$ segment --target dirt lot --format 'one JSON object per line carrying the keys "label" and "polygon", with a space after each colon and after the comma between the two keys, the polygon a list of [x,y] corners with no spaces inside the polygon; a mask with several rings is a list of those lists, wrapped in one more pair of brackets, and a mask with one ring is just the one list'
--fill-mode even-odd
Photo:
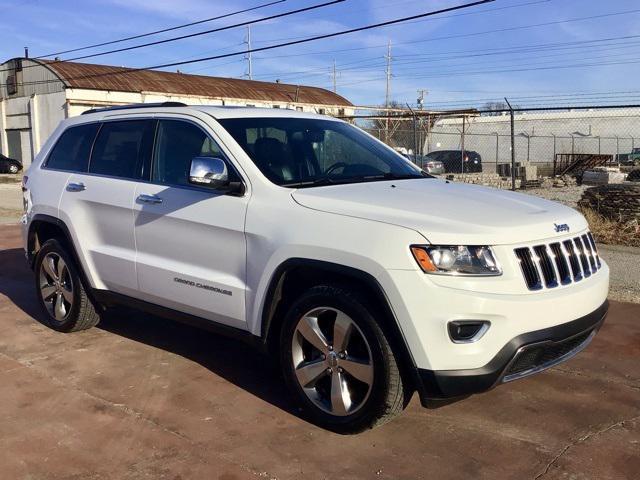
{"label": "dirt lot", "polygon": [[0,406],[0,463],[3,479],[158,479],[323,478],[452,479],[467,478],[562,479],[635,479],[640,468],[640,305],[613,303],[608,321],[590,347],[573,360],[550,371],[437,410],[423,410],[415,397],[404,415],[387,425],[358,436],[341,436],[321,430],[303,420],[288,399],[280,379],[266,360],[239,343],[167,321],[130,311],[114,312],[91,331],[67,335],[54,332],[39,324],[31,276],[24,264],[17,226],[0,226]]}

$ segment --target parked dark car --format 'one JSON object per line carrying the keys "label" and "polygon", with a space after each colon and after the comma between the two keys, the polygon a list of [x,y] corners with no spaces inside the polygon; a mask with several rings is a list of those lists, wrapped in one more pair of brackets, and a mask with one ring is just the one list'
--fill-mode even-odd
{"label": "parked dark car", "polygon": [[477,173],[482,172],[482,160],[480,155],[476,151],[464,150],[464,159],[462,150],[443,150],[431,152],[425,156],[425,161],[437,161],[442,162],[446,173]]}
{"label": "parked dark car", "polygon": [[10,158],[0,154],[0,173],[10,173],[15,174],[23,169],[23,165],[19,160]]}

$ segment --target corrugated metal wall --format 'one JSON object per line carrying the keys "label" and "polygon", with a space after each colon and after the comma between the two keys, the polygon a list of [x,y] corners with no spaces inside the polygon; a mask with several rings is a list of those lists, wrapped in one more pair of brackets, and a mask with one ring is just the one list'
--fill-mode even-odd
{"label": "corrugated metal wall", "polygon": [[[0,98],[29,97],[34,94],[43,94],[64,91],[64,84],[47,68],[29,59],[15,59],[6,62],[0,65]],[[12,76],[16,84],[16,93],[10,95],[8,92],[7,84],[11,79]]]}

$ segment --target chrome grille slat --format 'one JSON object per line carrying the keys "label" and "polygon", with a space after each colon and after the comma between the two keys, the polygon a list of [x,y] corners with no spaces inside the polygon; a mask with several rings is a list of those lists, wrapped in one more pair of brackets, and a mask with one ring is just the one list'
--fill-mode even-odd
{"label": "chrome grille slat", "polygon": [[545,245],[534,246],[533,250],[538,267],[547,288],[553,288],[558,286],[557,277],[550,258],[548,254],[547,246]]}
{"label": "chrome grille slat", "polygon": [[576,246],[577,251],[579,254],[580,261],[582,268],[584,278],[591,276],[591,271],[585,248],[580,237],[576,237],[573,239]]}
{"label": "chrome grille slat", "polygon": [[550,289],[575,283],[587,278],[594,274],[601,268],[602,264],[597,253],[596,244],[590,231],[579,236],[545,244],[516,248],[514,252],[519,262],[525,282],[529,290],[539,290],[545,288]]}
{"label": "chrome grille slat", "polygon": [[534,261],[531,249],[527,247],[519,248],[514,250],[520,265],[522,272],[528,287],[531,290],[538,290],[543,288],[542,285],[539,273]]}
{"label": "chrome grille slat", "polygon": [[554,262],[560,283],[564,285],[571,283],[572,281],[571,273],[568,256],[561,242],[556,242],[552,244],[551,243],[550,248],[554,256]]}
{"label": "chrome grille slat", "polygon": [[572,270],[573,278],[575,282],[582,280],[582,272],[579,259],[575,251],[575,247],[572,240],[566,240],[562,243],[568,255],[568,259]]}
{"label": "chrome grille slat", "polygon": [[601,268],[601,262],[599,256],[594,238],[591,232],[588,232],[588,237],[590,241],[595,257],[598,269]]}
{"label": "chrome grille slat", "polygon": [[589,262],[591,266],[591,270],[594,274],[597,270],[594,253],[589,239],[585,233],[583,236],[582,234],[582,240],[588,255]]}

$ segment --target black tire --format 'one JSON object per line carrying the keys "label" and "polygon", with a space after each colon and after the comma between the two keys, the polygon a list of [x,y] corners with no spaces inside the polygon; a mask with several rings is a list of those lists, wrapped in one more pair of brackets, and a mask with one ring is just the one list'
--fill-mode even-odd
{"label": "black tire", "polygon": [[[362,297],[347,287],[326,285],[311,288],[295,301],[285,316],[280,337],[280,363],[286,384],[310,420],[321,427],[340,433],[356,433],[384,424],[402,412],[410,396],[401,376],[396,359],[375,314]],[[367,341],[373,362],[373,380],[368,396],[357,410],[350,414],[339,416],[329,413],[316,405],[305,393],[296,376],[293,355],[292,343],[298,323],[306,313],[320,307],[330,307],[346,313],[359,329],[359,334]]]}
{"label": "black tire", "polygon": [[8,168],[8,173],[15,174],[19,172],[20,168],[15,164],[10,164]]}
{"label": "black tire", "polygon": [[[100,317],[96,309],[88,297],[76,264],[72,257],[58,240],[50,239],[43,244],[37,255],[34,268],[36,293],[40,305],[44,313],[47,326],[59,332],[72,332],[89,329],[99,323]],[[64,261],[68,273],[64,276],[71,285],[71,295],[72,301],[65,317],[61,319],[56,318],[43,298],[41,274],[43,261],[50,253],[54,257],[59,257]]]}

